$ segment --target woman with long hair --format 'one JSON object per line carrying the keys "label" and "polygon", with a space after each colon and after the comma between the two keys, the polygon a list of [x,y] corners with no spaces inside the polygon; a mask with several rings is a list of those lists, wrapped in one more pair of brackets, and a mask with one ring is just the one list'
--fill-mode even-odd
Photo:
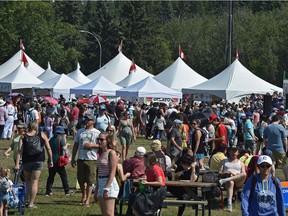
{"label": "woman with long hair", "polygon": [[[197,158],[196,159],[199,164],[200,171],[201,170],[205,170],[204,165],[204,151],[205,153],[204,145],[202,137],[203,135],[200,127],[201,123],[201,120],[199,119],[194,119],[191,124],[192,124],[193,131],[192,134],[192,142],[191,148],[192,146],[193,156]],[[203,138],[205,139],[204,136]]]}
{"label": "woman with long hair", "polygon": [[107,216],[114,216],[114,212],[115,200],[118,196],[119,192],[119,186],[115,177],[117,166],[119,159],[116,153],[115,148],[113,142],[113,136],[108,134],[107,132],[102,132],[99,136],[99,143],[101,152],[100,156],[96,162],[98,169],[98,174],[97,189],[98,187],[97,195],[102,215]]}
{"label": "woman with long hair", "polygon": [[24,172],[26,186],[25,201],[25,205],[29,208],[37,208],[34,203],[38,189],[38,184],[42,168],[43,168],[43,164],[45,160],[45,155],[44,146],[48,154],[48,166],[53,168],[52,152],[49,144],[49,140],[45,132],[41,131],[40,133],[38,130],[38,125],[37,121],[30,121],[28,125],[28,131],[26,134],[22,135],[19,141],[18,152],[16,161],[15,170],[18,171],[20,167],[19,166],[20,158],[22,158],[22,164]]}
{"label": "woman with long hair", "polygon": [[115,126],[113,125],[109,125],[106,130],[107,133],[108,131],[108,134],[113,136],[113,144],[115,148],[114,150],[118,151],[119,143],[119,142]]}

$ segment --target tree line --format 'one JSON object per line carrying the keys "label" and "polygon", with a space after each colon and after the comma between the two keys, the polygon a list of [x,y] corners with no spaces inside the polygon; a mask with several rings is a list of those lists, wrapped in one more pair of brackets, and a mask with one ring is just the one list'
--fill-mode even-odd
{"label": "tree line", "polygon": [[[91,35],[79,32],[79,30],[86,30],[96,35],[102,46],[102,66],[118,54],[118,46],[123,39],[123,53],[144,69],[155,75],[161,72],[176,60],[178,56],[178,48],[180,44],[187,58],[186,63],[198,73],[209,79],[217,74],[227,67],[228,1],[112,1],[34,1],[30,2],[4,1],[0,2],[0,65],[6,61],[19,50],[19,38],[23,40],[28,55],[41,66],[46,69],[48,60],[50,62],[53,70],[59,73],[67,73],[77,68],[75,63],[80,62],[82,72],[87,75],[99,69],[99,46],[96,40]],[[283,73],[287,68],[288,2],[283,1],[266,1],[262,2],[246,1],[233,1],[232,50],[232,60],[235,60],[235,49],[239,49],[239,59],[242,64],[256,75],[273,84],[282,86]]]}

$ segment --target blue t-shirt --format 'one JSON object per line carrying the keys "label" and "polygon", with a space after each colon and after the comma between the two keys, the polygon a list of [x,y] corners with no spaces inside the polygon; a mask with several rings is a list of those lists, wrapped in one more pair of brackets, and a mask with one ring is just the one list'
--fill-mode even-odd
{"label": "blue t-shirt", "polygon": [[249,132],[249,129],[252,129],[252,133],[254,134],[254,127],[250,119],[247,119],[244,126],[245,138],[245,140],[253,140],[253,138]]}
{"label": "blue t-shirt", "polygon": [[275,152],[281,153],[285,153],[283,145],[283,138],[287,137],[286,136],[286,133],[284,127],[280,124],[270,124],[264,129],[263,136],[264,139],[268,139],[268,143],[267,148],[268,149]]}

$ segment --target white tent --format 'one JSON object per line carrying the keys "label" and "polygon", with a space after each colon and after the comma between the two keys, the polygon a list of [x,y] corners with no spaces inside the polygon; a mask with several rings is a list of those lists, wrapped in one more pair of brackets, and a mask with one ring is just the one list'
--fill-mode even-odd
{"label": "white tent", "polygon": [[131,72],[128,76],[119,82],[117,83],[116,84],[122,87],[124,87],[124,88],[134,84],[144,79],[146,79],[137,75],[137,71],[134,72]]}
{"label": "white tent", "polygon": [[173,89],[177,91],[181,91],[182,88],[186,88],[197,85],[206,81],[207,81],[207,79],[197,73],[192,69],[179,57],[176,61],[163,71],[154,77],[154,79],[166,86]]}
{"label": "white tent", "polygon": [[73,88],[70,89],[70,93],[73,94],[77,95],[81,94],[88,95],[92,95],[97,94],[103,96],[115,96],[116,94],[116,90],[121,89],[121,87],[113,83],[107,79],[103,76],[100,76],[100,77],[86,84]]}
{"label": "white tent", "polygon": [[23,89],[30,88],[31,90],[32,86],[34,86],[42,83],[42,81],[29,72],[24,66],[23,63],[20,63],[16,69],[6,76],[0,79],[0,91],[5,92],[10,92],[11,90],[18,89]]}
{"label": "white tent", "polygon": [[84,75],[80,70],[80,65],[78,61],[76,70],[71,72],[72,73],[70,73],[66,75],[78,82],[82,84],[85,84],[91,82],[91,80]]}
{"label": "white tent", "polygon": [[[16,69],[19,65],[21,62],[22,56],[22,52],[24,51],[19,50],[17,53],[4,63],[0,65],[0,79],[6,76]],[[37,64],[25,53],[28,63],[27,70],[32,73],[35,77],[37,77],[44,72],[44,69]]]}
{"label": "white tent", "polygon": [[[131,60],[126,57],[122,52],[119,52],[119,54],[102,67],[96,71],[87,76],[89,79],[94,80],[101,76],[105,77],[109,80],[114,83],[117,83],[124,79],[129,74],[129,70],[131,65]],[[137,75],[139,78],[139,80],[146,78],[148,76],[154,76],[140,67],[136,65],[136,71]]]}
{"label": "white tent", "polygon": [[48,61],[48,66],[46,70],[39,76],[37,78],[45,82],[46,81],[47,81],[59,75],[58,73],[54,72],[51,68],[50,64]]}
{"label": "white tent", "polygon": [[182,93],[171,89],[165,86],[152,78],[150,76],[126,88],[121,89],[116,91],[116,95],[122,97],[135,99],[138,98],[150,97],[155,98],[180,98],[182,97]]}
{"label": "white tent", "polygon": [[37,89],[44,89],[49,90],[51,96],[56,97],[54,98],[59,98],[61,93],[65,98],[69,98],[70,94],[70,88],[72,88],[80,85],[82,84],[69,77],[64,74],[61,74],[56,77],[49,80],[39,85],[34,86],[32,90],[37,91]]}
{"label": "white tent", "polygon": [[260,94],[264,94],[268,93],[272,94],[275,91],[282,92],[282,89],[263,80],[255,75],[247,69],[236,59],[232,64],[223,71],[217,75],[205,82],[196,86],[189,88],[185,88],[181,90],[185,94],[202,93],[206,93],[215,95],[225,100],[230,101],[236,98],[240,98],[246,95],[253,94],[251,93]]}

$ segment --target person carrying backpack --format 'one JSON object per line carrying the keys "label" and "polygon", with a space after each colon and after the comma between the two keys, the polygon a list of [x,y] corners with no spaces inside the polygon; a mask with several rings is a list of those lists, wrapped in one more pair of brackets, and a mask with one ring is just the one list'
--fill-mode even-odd
{"label": "person carrying backpack", "polygon": [[260,171],[260,173],[250,177],[245,184],[242,193],[241,211],[243,216],[254,215],[252,216],[263,215],[273,215],[284,216],[286,215],[281,185],[279,180],[272,176],[271,172],[272,162],[271,158],[266,155],[261,155],[257,161],[257,165]]}

